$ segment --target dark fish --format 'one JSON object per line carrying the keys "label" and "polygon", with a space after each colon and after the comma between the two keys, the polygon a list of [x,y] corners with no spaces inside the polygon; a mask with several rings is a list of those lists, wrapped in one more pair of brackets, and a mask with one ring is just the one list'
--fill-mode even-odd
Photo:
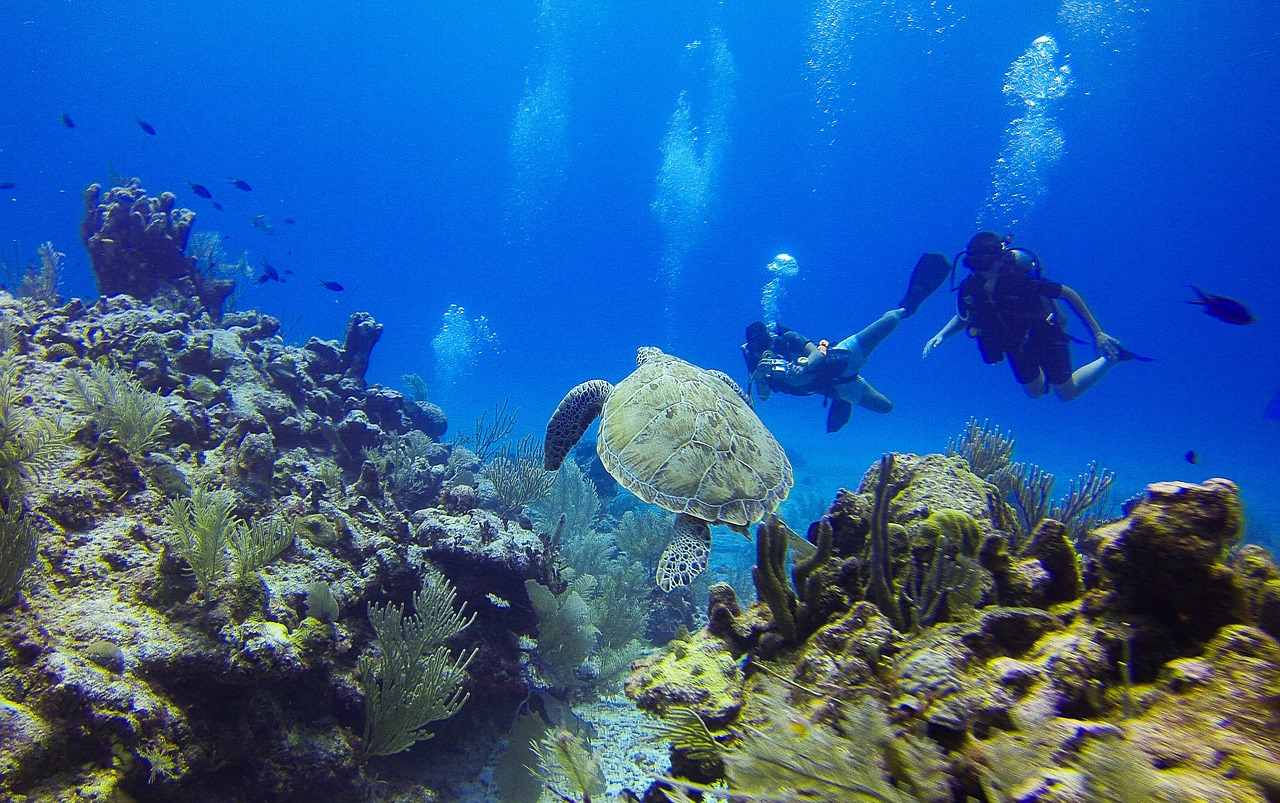
{"label": "dark fish", "polygon": [[1184,456],[1187,462],[1193,464],[1199,464],[1199,456],[1195,450],[1188,450]]}
{"label": "dark fish", "polygon": [[197,196],[208,199],[212,199],[212,194],[205,186],[195,183],[193,183],[188,180],[187,182],[191,191],[195,193]]}
{"label": "dark fish", "polygon": [[292,275],[293,271],[290,269],[285,268],[284,273],[286,275]]}
{"label": "dark fish", "polygon": [[212,201],[212,205],[215,209],[219,211],[223,211],[223,207],[220,203],[216,201]]}
{"label": "dark fish", "polygon": [[319,280],[319,284],[326,289],[336,292],[340,292],[344,290],[344,286],[335,281]]}
{"label": "dark fish", "polygon": [[256,281],[260,284],[264,283],[270,280],[270,277],[264,273],[263,275],[258,276]]}
{"label": "dark fish", "polygon": [[5,190],[12,189],[16,187],[16,183],[7,181],[5,182],[0,182],[0,190]]}
{"label": "dark fish", "polygon": [[280,276],[276,269],[265,259],[260,260],[264,270],[264,275],[267,279],[278,282],[281,281]]}
{"label": "dark fish", "polygon": [[247,192],[252,191],[252,187],[245,181],[238,179],[229,179],[230,183],[236,188]]}
{"label": "dark fish", "polygon": [[135,121],[142,131],[151,136],[155,136],[157,132],[154,127],[147,122],[135,116]]}
{"label": "dark fish", "polygon": [[1205,294],[1196,286],[1188,285],[1200,297],[1196,300],[1191,300],[1186,303],[1202,306],[1206,314],[1226,323],[1236,325],[1245,325],[1254,323],[1256,319],[1252,312],[1239,301],[1233,298],[1211,294]]}
{"label": "dark fish", "polygon": [[283,222],[289,225],[293,225],[297,222],[294,219],[286,217],[287,218],[283,218]]}
{"label": "dark fish", "polygon": [[63,125],[67,128],[71,129],[77,127],[74,121],[67,113],[62,113],[60,118]]}
{"label": "dark fish", "polygon": [[254,217],[251,222],[252,226],[267,235],[273,235],[275,230],[266,215],[260,214]]}

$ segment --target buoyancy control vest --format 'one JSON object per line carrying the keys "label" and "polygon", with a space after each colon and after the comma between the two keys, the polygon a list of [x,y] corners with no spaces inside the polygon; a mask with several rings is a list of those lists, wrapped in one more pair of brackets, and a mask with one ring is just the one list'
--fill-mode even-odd
{"label": "buoyancy control vest", "polygon": [[1019,248],[1009,248],[999,264],[991,270],[995,273],[994,287],[988,291],[987,286],[990,271],[974,271],[959,284],[957,302],[959,315],[966,325],[966,333],[975,339],[986,363],[1001,362],[1006,352],[1016,350],[1034,331],[1063,330],[1065,322],[1054,300],[1061,291],[1061,284],[1042,279],[1039,260],[1031,251]]}

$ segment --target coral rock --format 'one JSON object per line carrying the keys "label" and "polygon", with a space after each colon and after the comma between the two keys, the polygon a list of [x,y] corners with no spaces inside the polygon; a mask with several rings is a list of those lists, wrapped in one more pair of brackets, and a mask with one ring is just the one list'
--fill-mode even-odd
{"label": "coral rock", "polygon": [[1175,642],[1171,648],[1188,656],[1224,625],[1243,621],[1243,602],[1233,573],[1225,562],[1229,548],[1240,539],[1243,525],[1243,510],[1236,485],[1225,479],[1213,479],[1199,485],[1176,482],[1150,484],[1143,499],[1133,506],[1124,520],[1105,527],[1095,534],[1099,541],[1098,555],[1110,595],[1108,607],[1118,615],[1151,619],[1164,627]]}

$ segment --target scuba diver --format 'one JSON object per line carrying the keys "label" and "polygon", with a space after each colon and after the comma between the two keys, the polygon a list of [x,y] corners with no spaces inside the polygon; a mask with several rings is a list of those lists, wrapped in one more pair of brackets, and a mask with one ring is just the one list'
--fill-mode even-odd
{"label": "scuba diver", "polygon": [[931,253],[922,256],[913,272],[906,294],[899,304],[865,328],[834,345],[825,340],[815,343],[797,332],[779,324],[755,321],[746,328],[746,342],[741,346],[749,374],[747,392],[750,396],[753,385],[760,400],[767,400],[774,391],[799,396],[822,395],[829,409],[826,425],[827,433],[837,432],[849,420],[854,404],[877,413],[889,413],[894,404],[859,375],[871,354],[904,319],[914,314],[925,299],[940,286],[950,272],[951,265],[944,255]]}
{"label": "scuba diver", "polygon": [[[923,355],[926,359],[946,338],[963,331],[975,339],[985,363],[994,364],[1008,358],[1015,377],[1030,398],[1045,396],[1051,388],[1062,401],[1073,401],[1099,381],[1116,363],[1132,359],[1150,361],[1124,348],[1119,341],[1104,332],[1079,294],[1070,287],[1042,278],[1039,260],[1030,250],[1010,246],[1012,238],[988,231],[976,233],[952,264],[952,270],[960,260],[972,272],[958,286],[958,313],[924,345]],[[1073,371],[1068,341],[1075,339],[1065,332],[1066,321],[1055,300],[1061,298],[1085,324],[1101,357]]]}

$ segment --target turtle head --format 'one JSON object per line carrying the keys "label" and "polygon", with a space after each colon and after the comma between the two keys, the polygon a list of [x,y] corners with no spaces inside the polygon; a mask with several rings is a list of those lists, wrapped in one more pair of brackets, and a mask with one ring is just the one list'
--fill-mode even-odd
{"label": "turtle head", "polygon": [[649,346],[639,347],[637,354],[637,368],[643,365],[652,358],[664,355],[664,353],[660,348]]}

